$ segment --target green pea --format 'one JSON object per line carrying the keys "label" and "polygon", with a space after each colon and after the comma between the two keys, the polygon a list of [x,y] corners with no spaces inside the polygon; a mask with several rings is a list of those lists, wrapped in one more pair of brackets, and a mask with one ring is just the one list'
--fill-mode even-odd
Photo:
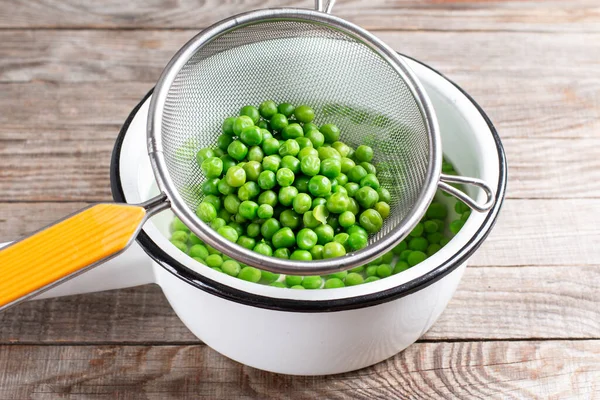
{"label": "green pea", "polygon": [[347,194],[341,192],[337,192],[332,194],[327,200],[326,206],[329,211],[333,213],[340,214],[346,211],[348,207],[349,201]]}
{"label": "green pea", "polygon": [[449,243],[450,239],[451,238],[443,238],[440,242],[439,244],[443,247]]}
{"label": "green pea", "polygon": [[309,191],[313,196],[317,196],[319,197],[328,195],[331,191],[331,184],[330,180],[326,177],[321,175],[316,175],[310,179],[308,187]]}
{"label": "green pea", "polygon": [[426,254],[420,251],[412,251],[408,257],[407,260],[408,263],[411,267],[416,265],[421,262],[422,262],[427,258]]}
{"label": "green pea", "polygon": [[259,112],[262,117],[266,119],[270,119],[271,118],[277,113],[277,107],[276,103],[270,100],[269,100],[262,102],[259,106]]}
{"label": "green pea", "polygon": [[436,222],[429,220],[430,221],[426,221],[423,223],[424,231],[427,233],[433,233],[437,232],[438,227]]}
{"label": "green pea", "polygon": [[336,231],[339,229],[339,224],[337,219],[337,215],[333,214],[330,214],[327,219],[327,222],[325,222],[329,225]]}
{"label": "green pea", "polygon": [[434,219],[445,219],[447,215],[447,208],[445,204],[437,202],[432,202],[428,208],[428,209],[426,213],[427,218]]}
{"label": "green pea", "polygon": [[241,203],[239,207],[238,213],[245,218],[249,220],[253,220],[257,216],[257,212],[259,208],[258,204],[255,202],[246,200]]}
{"label": "green pea", "polygon": [[286,288],[286,285],[284,283],[276,281],[277,282],[272,282],[269,286],[281,288]]}
{"label": "green pea", "polygon": [[196,155],[196,160],[199,166],[208,158],[214,157],[215,155],[213,150],[209,148],[204,148],[200,150],[199,150],[197,154]]}
{"label": "green pea", "polygon": [[179,241],[184,242],[184,243],[188,241],[189,235],[189,233],[184,231],[175,231],[171,236],[171,240]]}
{"label": "green pea", "polygon": [[259,195],[258,200],[258,205],[267,204],[271,206],[274,207],[277,205],[278,201],[278,197],[276,193],[270,190],[266,190]]}
{"label": "green pea", "polygon": [[377,275],[377,270],[378,266],[376,265],[370,265],[366,267],[365,271],[365,275],[368,277]]}
{"label": "green pea", "polygon": [[216,195],[220,193],[218,189],[219,178],[213,178],[213,179],[209,179],[202,184],[202,191],[205,195],[209,195],[211,194]]}
{"label": "green pea", "polygon": [[217,139],[217,147],[223,151],[227,151],[228,146],[233,142],[233,140],[231,136],[226,134],[221,134]]}
{"label": "green pea", "polygon": [[427,256],[431,256],[437,252],[442,248],[442,246],[438,244],[430,244],[427,249],[426,254],[427,252]]}
{"label": "green pea", "polygon": [[240,279],[251,282],[256,283],[260,281],[261,277],[261,271],[258,269],[253,267],[247,266],[247,267],[242,268],[237,277]]}
{"label": "green pea", "polygon": [[290,256],[290,259],[293,260],[306,261],[310,261],[312,260],[312,256],[310,252],[306,250],[302,250],[298,249],[299,250],[295,250]]}
{"label": "green pea", "polygon": [[288,120],[286,116],[280,113],[276,113],[271,117],[270,121],[270,125],[273,130],[278,131],[282,131],[288,124]]}
{"label": "green pea", "polygon": [[323,245],[323,246],[328,243],[332,241],[334,236],[334,229],[330,226],[326,224],[324,224],[315,228],[314,230],[317,235],[318,239],[318,244]]}
{"label": "green pea", "polygon": [[325,244],[323,250],[323,258],[326,259],[330,258],[341,257],[345,255],[346,253],[345,249],[343,245],[339,243],[334,241],[335,242],[330,242]]}
{"label": "green pea", "polygon": [[319,128],[317,125],[312,122],[308,122],[303,124],[303,129],[305,134],[312,130],[318,130]]}
{"label": "green pea", "polygon": [[213,268],[217,267],[221,267],[223,263],[223,260],[221,256],[217,254],[211,254],[204,260],[208,266]]}
{"label": "green pea", "polygon": [[242,168],[244,169],[246,176],[246,180],[249,181],[257,182],[259,176],[262,171],[262,166],[260,162],[258,161],[253,161],[255,160],[246,162]]}
{"label": "green pea", "polygon": [[227,149],[223,150],[220,148],[216,148],[214,151],[214,156],[220,158],[226,154],[226,150]]}
{"label": "green pea", "polygon": [[377,233],[381,228],[383,224],[383,220],[381,216],[378,212],[373,209],[370,209],[363,211],[359,218],[359,224],[371,234]]}
{"label": "green pea", "polygon": [[345,285],[343,281],[341,279],[337,278],[330,278],[326,280],[324,286],[325,289],[331,289],[345,287]]}
{"label": "green pea", "polygon": [[237,239],[237,244],[247,249],[251,250],[255,247],[256,243],[256,239],[246,236],[239,236],[238,241]]}
{"label": "green pea", "polygon": [[226,225],[227,225],[227,223],[224,219],[220,218],[214,218],[210,223],[211,228],[216,231],[220,228]]}
{"label": "green pea", "polygon": [[245,144],[238,140],[235,140],[228,146],[227,151],[228,155],[232,157],[234,159],[238,161],[242,161],[246,156],[248,152],[248,148]]}
{"label": "green pea", "polygon": [[209,254],[207,249],[204,245],[198,244],[192,246],[189,250],[189,255],[194,258],[199,258],[203,260],[207,258]]}
{"label": "green pea", "polygon": [[334,242],[336,242],[342,245],[346,248],[348,237],[349,239],[349,234],[342,232],[343,233],[339,233],[334,236]]}
{"label": "green pea", "polygon": [[276,249],[274,253],[273,254],[274,257],[282,259],[289,259],[291,253],[289,249],[285,248],[279,248],[281,249]]}
{"label": "green pea", "polygon": [[309,210],[310,210],[312,204],[312,200],[310,196],[308,194],[304,193],[299,193],[293,200],[292,206],[293,206],[294,211],[300,214],[303,214]]}
{"label": "green pea", "polygon": [[353,197],[355,196],[357,191],[360,189],[360,185],[357,183],[353,182],[349,182],[345,184],[344,187],[346,189],[348,196]]}
{"label": "green pea", "polygon": [[404,271],[410,268],[409,264],[405,261],[398,261],[394,267],[393,272],[393,274],[396,274]]}
{"label": "green pea", "polygon": [[260,230],[263,237],[268,240],[271,240],[275,233],[279,231],[281,228],[280,222],[277,219],[273,218],[269,218],[261,225],[261,229]]}
{"label": "green pea", "polygon": [[297,285],[301,285],[302,282],[304,278],[303,276],[286,275],[285,280],[286,285],[289,287],[295,286]]}
{"label": "green pea", "polygon": [[272,256],[273,251],[271,247],[266,243],[262,242],[257,244],[256,245],[253,250],[253,251],[266,256]]}
{"label": "green pea", "polygon": [[281,157],[283,157],[287,155],[296,156],[299,152],[300,150],[298,142],[297,142],[293,139],[289,139],[284,142],[284,143],[280,145],[278,152]]}
{"label": "green pea", "polygon": [[367,176],[367,171],[361,166],[353,166],[347,173],[348,178],[350,182],[360,183],[363,178]]}
{"label": "green pea", "polygon": [[332,147],[338,151],[343,158],[347,156],[350,151],[350,147],[346,144],[342,142],[338,141],[337,141],[332,144]]}
{"label": "green pea", "polygon": [[352,168],[356,166],[354,161],[349,158],[345,157],[343,157],[340,162],[341,164],[341,172],[345,174],[347,174]]}
{"label": "green pea", "polygon": [[288,209],[283,211],[282,211],[279,217],[280,222],[282,226],[291,228],[292,229],[297,229],[300,225],[300,217],[295,211]]}
{"label": "green pea", "polygon": [[319,130],[324,135],[326,144],[327,143],[335,143],[333,142],[339,141],[340,135],[340,131],[338,127],[336,125],[332,124],[326,124],[321,126]]}
{"label": "green pea", "polygon": [[319,148],[324,144],[325,140],[325,136],[319,130],[315,129],[314,129],[307,132],[305,130],[305,137],[306,137],[310,140],[314,147],[315,148]]}
{"label": "green pea", "polygon": [[313,214],[313,211],[308,211],[303,214],[303,224],[306,228],[310,228],[312,229],[317,227],[322,224],[322,222],[316,219]]}
{"label": "green pea", "polygon": [[234,123],[236,119],[236,117],[230,117],[225,119],[222,125],[222,130],[223,134],[227,135],[232,136],[235,134],[233,128]]}
{"label": "green pea", "polygon": [[297,137],[295,140],[298,142],[300,149],[301,152],[304,148],[313,148],[313,145],[309,138],[305,137]]}
{"label": "green pea", "polygon": [[313,209],[320,205],[326,206],[326,199],[321,197],[316,197],[318,198],[313,199],[312,206]]}
{"label": "green pea", "polygon": [[249,237],[253,238],[258,237],[261,233],[261,228],[260,224],[256,223],[252,223],[248,225],[246,229],[246,233]]}
{"label": "green pea", "polygon": [[299,173],[301,168],[300,165],[300,161],[298,158],[291,156],[287,155],[282,158],[281,163],[281,168],[286,168],[290,170],[295,174]]}
{"label": "green pea", "polygon": [[[339,153],[334,148],[330,147],[322,146],[317,149],[318,155],[322,162],[327,159],[333,158],[337,159],[341,161],[341,157]],[[341,169],[341,163],[340,165],[340,171]]]}
{"label": "green pea", "polygon": [[295,176],[293,172],[288,168],[281,168],[277,171],[276,175],[276,179],[278,184],[282,187],[286,187],[291,186],[294,180]]}
{"label": "green pea", "polygon": [[373,158],[373,149],[370,147],[365,145],[361,145],[359,146],[358,146],[355,152],[355,157],[358,161],[363,162],[370,162]]}
{"label": "green pea", "polygon": [[424,225],[420,222],[415,225],[415,226],[409,234],[409,236],[414,237],[419,237],[423,235],[424,231]]}
{"label": "green pea", "polygon": [[263,204],[259,206],[257,210],[257,214],[258,218],[265,219],[271,218],[273,216],[273,212],[274,210],[272,206],[267,204]]}
{"label": "green pea", "polygon": [[250,200],[254,198],[259,195],[260,191],[259,185],[255,182],[249,181],[251,182],[247,182],[238,189],[238,198],[243,201]]}
{"label": "green pea", "polygon": [[289,103],[280,103],[277,108],[278,108],[278,112],[284,115],[289,118],[293,114],[295,109],[293,105]]}
{"label": "green pea", "polygon": [[259,145],[262,141],[262,133],[260,128],[256,126],[251,126],[246,128],[241,132],[240,137],[241,141],[248,146],[254,146]]}
{"label": "green pea", "polygon": [[426,235],[427,241],[431,244],[440,244],[441,242],[444,238],[443,234],[439,232],[434,232]]}
{"label": "green pea", "polygon": [[374,207],[374,208],[382,217],[384,219],[388,217],[390,213],[390,205],[384,202],[377,202]]}
{"label": "green pea", "polygon": [[299,285],[294,285],[296,286],[291,286],[290,289],[299,290],[305,290],[305,288],[303,286]]}
{"label": "green pea", "polygon": [[296,236],[296,242],[299,249],[305,250],[309,250],[313,248],[317,243],[318,238],[316,233],[312,230],[307,228],[303,228],[305,229],[300,230]]}
{"label": "green pea", "polygon": [[297,120],[303,123],[309,123],[313,120],[315,115],[313,109],[306,105],[301,105],[297,107],[296,107],[294,111],[294,114]]}
{"label": "green pea", "polygon": [[377,267],[377,275],[381,278],[385,278],[391,276],[393,272],[393,269],[391,265],[387,264],[382,264]]}
{"label": "green pea", "polygon": [[382,279],[376,276],[370,276],[365,279],[363,283],[365,284],[368,283],[374,282],[379,280]]}
{"label": "green pea", "polygon": [[319,158],[313,155],[303,157],[300,165],[302,173],[308,176],[314,176],[318,174],[321,168],[321,162]]}
{"label": "green pea", "polygon": [[386,203],[390,204],[391,202],[391,196],[390,192],[386,189],[382,187],[378,187],[380,188],[376,189],[379,196],[380,201],[386,202]]}
{"label": "green pea", "polygon": [[278,200],[280,204],[287,207],[291,205],[292,205],[294,199],[298,194],[298,189],[293,186],[288,186],[286,187],[282,187],[279,192],[278,196]]}
{"label": "green pea", "polygon": [[197,236],[195,234],[191,233],[189,239],[191,245],[201,244],[204,245],[204,242]]}
{"label": "green pea", "polygon": [[236,160],[235,160],[230,156],[228,154],[221,157],[220,157],[223,163],[223,173],[225,173],[229,170],[228,169],[236,165]]}
{"label": "green pea", "polygon": [[225,208],[223,208],[218,212],[218,216],[224,220],[226,221],[230,221],[232,216],[232,214],[228,212]]}
{"label": "green pea", "polygon": [[273,273],[269,271],[262,270],[261,273],[261,280],[264,282],[269,284],[274,282],[278,280],[280,276],[280,274]]}
{"label": "green pea", "polygon": [[203,222],[208,223],[210,222],[217,217],[217,211],[213,205],[209,203],[205,202],[201,202],[203,203],[200,203],[196,210],[196,214]]}
{"label": "green pea", "polygon": [[272,237],[272,243],[275,248],[283,248],[283,247],[287,248],[291,247],[296,244],[296,239],[293,231],[288,227],[283,227],[276,232]]}
{"label": "green pea", "polygon": [[323,258],[323,246],[318,244],[314,246],[309,250],[311,254],[313,260],[319,260]]}
{"label": "green pea", "polygon": [[259,146],[252,146],[249,150],[247,156],[248,161],[253,162],[262,162],[262,161],[264,157],[264,153],[261,147]]}
{"label": "green pea", "polygon": [[237,196],[233,194],[231,194],[226,196],[223,202],[224,206],[224,207],[228,212],[232,214],[236,214],[238,211],[241,202]]}
{"label": "green pea", "polygon": [[262,144],[262,148],[265,154],[268,155],[272,155],[278,153],[280,145],[278,140],[274,138],[268,138],[270,139],[265,139]]}
{"label": "green pea", "polygon": [[240,214],[239,213],[235,215],[234,214],[233,221],[240,224],[244,224],[248,222],[248,219],[247,219]]}
{"label": "green pea", "polygon": [[233,227],[229,226],[223,226],[218,229],[217,232],[222,236],[228,240],[232,242],[236,243],[238,239],[238,234],[236,230]]}
{"label": "green pea", "polygon": [[456,235],[461,230],[464,225],[465,221],[459,219],[452,222],[450,224],[449,228],[452,233]]}
{"label": "green pea", "polygon": [[471,210],[465,212],[461,215],[460,219],[465,222],[466,222],[469,217],[471,214]]}
{"label": "green pea", "polygon": [[228,260],[223,262],[220,268],[225,274],[235,277],[237,277],[241,270],[241,267],[239,263],[234,260]]}
{"label": "green pea", "polygon": [[328,158],[321,161],[320,168],[320,174],[332,179],[340,175],[341,171],[341,161],[336,158]]}
{"label": "green pea", "polygon": [[251,118],[254,124],[256,124],[259,122],[260,116],[259,110],[256,107],[248,105],[241,108],[239,112],[240,116],[247,116]]}
{"label": "green pea", "polygon": [[305,136],[302,128],[299,124],[295,123],[293,123],[288,125],[282,130],[282,138],[285,139],[293,139]]}
{"label": "green pea", "polygon": [[187,253],[188,249],[188,247],[186,243],[181,241],[175,240],[170,240],[171,243],[182,252]]}
{"label": "green pea", "polygon": [[250,127],[254,125],[254,122],[252,118],[248,116],[244,115],[243,115],[236,118],[235,119],[233,123],[233,133],[238,136],[240,136],[242,132],[245,128]]}
{"label": "green pea", "polygon": [[354,197],[360,206],[367,209],[372,207],[376,204],[378,200],[378,196],[376,191],[370,187],[366,186],[359,189],[356,193]]}
{"label": "green pea", "polygon": [[408,258],[413,251],[408,249],[402,251],[399,256],[399,260],[402,261],[407,261],[408,259]]}
{"label": "green pea", "polygon": [[327,276],[328,279],[332,278],[336,278],[342,280],[344,280],[347,276],[349,272],[347,271],[339,271],[341,272],[337,272],[327,275]]}
{"label": "green pea", "polygon": [[265,190],[271,189],[276,186],[277,182],[275,173],[269,170],[265,170],[260,173],[257,181],[260,188],[261,188]]}
{"label": "green pea", "polygon": [[338,218],[339,225],[343,227],[343,228],[347,228],[355,224],[356,221],[355,214],[349,211],[343,211]]}
{"label": "green pea", "polygon": [[346,174],[341,173],[333,180],[337,183],[342,187],[344,187],[348,182],[348,178]]}
{"label": "green pea", "polygon": [[380,185],[378,180],[376,176],[370,173],[365,176],[365,177],[361,179],[360,184],[361,188],[367,186],[372,188],[375,190],[379,189]]}
{"label": "green pea", "polygon": [[315,219],[321,223],[322,224],[326,224],[329,216],[329,211],[325,205],[321,204],[320,204],[313,208],[313,209],[312,213]]}
{"label": "green pea", "polygon": [[365,281],[364,280],[363,276],[358,273],[354,272],[350,272],[346,277],[344,281],[346,286],[353,286],[361,284]]}

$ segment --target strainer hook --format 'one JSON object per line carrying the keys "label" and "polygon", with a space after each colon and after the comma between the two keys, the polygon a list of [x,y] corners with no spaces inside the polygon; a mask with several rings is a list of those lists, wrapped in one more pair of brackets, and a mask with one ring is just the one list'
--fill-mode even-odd
{"label": "strainer hook", "polygon": [[[438,187],[445,192],[450,194],[461,200],[471,208],[477,211],[482,212],[488,211],[495,203],[492,190],[487,183],[482,180],[476,178],[443,174],[441,174],[439,184],[438,182]],[[483,190],[486,196],[486,201],[482,205],[462,191],[450,185],[449,183],[456,183],[469,184],[477,187]]]}

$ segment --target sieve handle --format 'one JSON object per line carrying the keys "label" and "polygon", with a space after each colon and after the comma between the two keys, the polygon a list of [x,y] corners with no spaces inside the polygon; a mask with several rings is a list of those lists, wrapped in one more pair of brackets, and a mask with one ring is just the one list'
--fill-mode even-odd
{"label": "sieve handle", "polygon": [[162,195],[142,205],[115,204],[97,204],[86,208],[46,228],[0,250],[0,311],[56,285],[91,267],[96,266],[121,252],[128,247],[147,218],[154,213],[168,208],[169,204]]}
{"label": "sieve handle", "polygon": [[[492,189],[482,180],[476,178],[441,174],[439,184],[438,182],[438,187],[445,192],[450,194],[461,200],[472,209],[481,212],[487,211],[493,206],[495,202]],[[486,196],[486,201],[483,205],[479,203],[460,190],[450,185],[449,183],[456,183],[469,184],[477,187],[483,190]]]}
{"label": "sieve handle", "polygon": [[324,12],[328,14],[331,14],[334,5],[336,0],[330,0],[326,3],[325,4],[323,0],[315,0],[315,10],[320,12]]}

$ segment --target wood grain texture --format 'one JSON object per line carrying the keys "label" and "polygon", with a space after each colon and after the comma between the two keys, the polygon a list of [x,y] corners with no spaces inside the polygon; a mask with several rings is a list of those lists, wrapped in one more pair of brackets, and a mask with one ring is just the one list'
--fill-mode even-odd
{"label": "wood grain texture", "polygon": [[[600,266],[552,268],[542,266],[538,267],[468,267],[464,278],[445,312],[423,339],[432,340],[527,339],[578,338],[583,339],[600,338]],[[158,343],[180,344],[195,343],[199,340],[187,330],[171,309],[159,288],[152,286],[24,303],[0,315],[0,343],[19,343],[24,344],[47,343]]]}
{"label": "wood grain texture", "polygon": [[426,343],[415,344],[391,359],[365,369],[335,376],[313,377],[292,377],[264,372],[243,366],[220,355],[204,345],[188,346],[0,346],[0,370],[6,371],[0,378],[0,400],[22,398],[51,399],[59,398],[78,399],[117,398],[121,399],[228,398],[251,399],[323,398],[332,399],[371,399],[375,398],[448,399],[483,398],[521,399],[548,398],[593,399],[600,394],[600,370],[597,362],[600,355],[600,341],[553,341],[547,342],[528,341],[522,342]]}
{"label": "wood grain texture", "polygon": [[[345,0],[336,3],[334,14],[369,29],[436,30],[486,30],[549,31],[599,31],[600,14],[597,3],[593,0],[571,0],[567,2],[554,0],[531,1],[455,0],[377,0],[371,1]],[[99,2],[70,0],[66,1],[48,0],[1,0],[0,9],[11,11],[0,15],[0,27],[39,28],[161,28],[204,27],[237,13],[268,7],[295,7],[312,8],[315,2],[308,0],[257,0],[243,1],[156,0],[152,1],[136,0],[125,3],[115,0]]]}

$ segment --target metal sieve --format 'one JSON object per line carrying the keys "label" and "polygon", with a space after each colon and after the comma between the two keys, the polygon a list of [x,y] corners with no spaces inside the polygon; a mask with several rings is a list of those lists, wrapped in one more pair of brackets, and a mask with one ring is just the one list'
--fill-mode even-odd
{"label": "metal sieve", "polygon": [[[405,237],[423,216],[438,187],[458,197],[476,211],[486,211],[493,205],[492,192],[488,185],[478,179],[441,175],[442,155],[437,121],[429,100],[420,84],[398,54],[365,30],[329,14],[334,4],[316,1],[316,10],[292,9],[272,9],[249,12],[221,21],[198,34],[175,55],[162,74],[152,97],[148,119],[148,152],[161,195],[141,205],[100,204],[89,207],[5,248],[0,251],[0,310],[51,287],[116,255],[127,248],[143,224],[151,215],[169,208],[197,235],[209,245],[244,263],[273,272],[300,275],[326,274],[362,265],[388,251]],[[266,99],[314,107],[316,123],[334,123],[341,129],[343,141],[355,146],[367,144],[373,147],[380,183],[392,193],[391,212],[381,230],[370,238],[367,247],[343,257],[308,262],[277,259],[256,253],[224,239],[196,216],[194,211],[201,200],[198,190],[205,177],[193,157],[199,148],[214,145],[219,134],[221,122],[245,104],[259,104]],[[483,189],[487,197],[485,204],[480,204],[446,182],[473,184]]]}

